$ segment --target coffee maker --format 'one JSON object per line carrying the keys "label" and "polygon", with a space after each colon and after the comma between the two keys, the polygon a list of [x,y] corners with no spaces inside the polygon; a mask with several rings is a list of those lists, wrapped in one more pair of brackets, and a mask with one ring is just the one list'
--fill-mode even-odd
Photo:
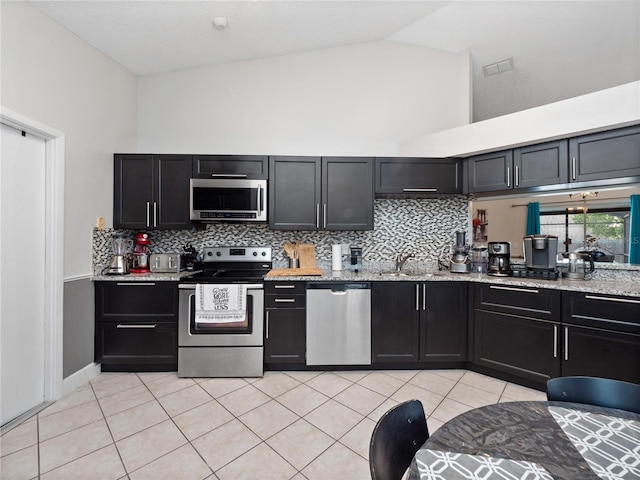
{"label": "coffee maker", "polygon": [[450,262],[450,272],[455,273],[470,273],[471,269],[471,262],[469,255],[470,248],[465,239],[466,235],[466,231],[456,231],[456,243],[452,247],[453,252]]}
{"label": "coffee maker", "polygon": [[131,269],[131,273],[149,273],[150,271],[149,261],[150,253],[149,249],[150,239],[149,234],[145,232],[140,232],[136,234],[134,242],[135,244],[133,254],[133,264]]}
{"label": "coffee maker", "polygon": [[556,269],[556,264],[558,237],[551,235],[530,235],[523,238],[525,262],[526,268],[529,270],[554,272]]}
{"label": "coffee maker", "polygon": [[107,267],[106,273],[110,275],[123,275],[129,273],[128,256],[128,251],[132,241],[127,237],[121,234],[115,234],[112,238],[112,244],[113,256],[108,268]]}
{"label": "coffee maker", "polygon": [[511,276],[510,255],[510,242],[488,242],[488,267],[487,274],[491,276]]}

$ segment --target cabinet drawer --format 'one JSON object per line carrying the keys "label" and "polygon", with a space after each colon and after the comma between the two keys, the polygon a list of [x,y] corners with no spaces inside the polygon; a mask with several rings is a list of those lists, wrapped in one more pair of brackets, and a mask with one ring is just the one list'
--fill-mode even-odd
{"label": "cabinet drawer", "polygon": [[640,334],[640,298],[624,297],[619,296],[576,292],[563,292],[562,300],[563,322],[580,325],[631,333]]}
{"label": "cabinet drawer", "polygon": [[278,295],[265,295],[265,308],[304,308],[306,305],[306,295],[302,294],[294,294],[288,295],[283,293]]}
{"label": "cabinet drawer", "polygon": [[158,365],[177,364],[177,324],[171,323],[158,323],[146,322],[132,323],[98,322],[96,329],[96,362],[101,362],[105,364],[153,364]]}
{"label": "cabinet drawer", "polygon": [[289,295],[304,294],[306,293],[306,282],[275,282],[267,281],[264,285],[265,294]]}
{"label": "cabinet drawer", "polygon": [[178,291],[176,282],[98,282],[96,286],[96,319],[102,321],[134,321],[177,322],[177,303]]}
{"label": "cabinet drawer", "polygon": [[559,291],[527,287],[503,285],[475,285],[475,308],[478,309],[548,320],[560,320],[561,308],[561,292]]}

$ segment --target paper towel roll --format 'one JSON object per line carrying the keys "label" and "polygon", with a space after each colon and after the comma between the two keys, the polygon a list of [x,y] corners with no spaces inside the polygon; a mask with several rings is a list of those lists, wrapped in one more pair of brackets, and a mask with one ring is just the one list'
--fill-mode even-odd
{"label": "paper towel roll", "polygon": [[342,270],[342,249],[341,245],[337,244],[332,246],[332,270],[334,271],[338,271]]}

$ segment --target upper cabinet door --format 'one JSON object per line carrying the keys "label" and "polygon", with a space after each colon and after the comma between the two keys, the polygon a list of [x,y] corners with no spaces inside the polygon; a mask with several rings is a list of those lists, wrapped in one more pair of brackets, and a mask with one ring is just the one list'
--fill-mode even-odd
{"label": "upper cabinet door", "polygon": [[285,156],[287,157],[275,156],[269,158],[269,167],[271,174],[268,190],[269,200],[268,204],[269,216],[269,228],[284,230],[316,230],[320,228],[321,178],[321,157]]}
{"label": "upper cabinet door", "polygon": [[415,196],[424,195],[462,193],[462,161],[458,159],[428,158],[405,158],[379,157],[375,160],[375,194],[411,195]]}
{"label": "upper cabinet door", "polygon": [[568,143],[566,139],[558,141],[524,147],[515,149],[513,160],[514,165],[512,183],[515,188],[525,188],[568,183]]}
{"label": "upper cabinet door", "polygon": [[571,165],[570,182],[577,182],[640,176],[640,126],[626,128],[572,138],[569,144]]}
{"label": "upper cabinet door", "polygon": [[155,155],[154,159],[155,213],[154,211],[155,228],[176,229],[185,229],[191,227],[189,204],[189,182],[191,171],[192,155]]}
{"label": "upper cabinet door", "polygon": [[512,176],[513,164],[513,150],[497,152],[470,157],[468,160],[469,180],[469,193],[506,190],[513,188]]}
{"label": "upper cabinet door", "polygon": [[153,202],[153,156],[136,154],[115,154],[114,159],[114,216],[113,220],[114,228],[133,229],[144,229],[150,226]]}
{"label": "upper cabinet door", "polygon": [[322,157],[322,214],[321,227],[328,230],[373,230],[373,202],[374,198],[373,185],[373,159],[369,157]]}
{"label": "upper cabinet door", "polygon": [[268,157],[255,155],[197,155],[193,157],[192,178],[236,178],[259,179],[268,179]]}

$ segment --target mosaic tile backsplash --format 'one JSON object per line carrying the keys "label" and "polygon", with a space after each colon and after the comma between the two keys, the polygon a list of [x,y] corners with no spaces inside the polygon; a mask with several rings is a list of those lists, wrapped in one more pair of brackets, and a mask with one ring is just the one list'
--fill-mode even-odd
{"label": "mosaic tile backsplash", "polygon": [[[205,246],[256,245],[273,247],[273,263],[276,268],[286,267],[287,262],[283,248],[284,244],[295,240],[315,244],[317,262],[320,267],[331,266],[332,244],[338,244],[363,248],[363,268],[392,268],[395,257],[400,253],[413,253],[416,257],[407,263],[404,269],[421,268],[427,266],[435,268],[437,261],[455,240],[455,231],[464,230],[470,239],[469,229],[468,198],[462,195],[438,199],[376,199],[374,207],[374,231],[291,231],[269,230],[266,224],[237,224],[219,223],[207,224],[204,230],[151,230],[151,253],[182,252],[183,246],[189,242],[200,252]],[[134,236],[135,231],[107,229],[101,230],[93,229],[93,272],[97,274],[109,263],[112,254],[111,237],[113,233],[124,233]],[[347,267],[347,258],[343,257],[343,267]]]}

